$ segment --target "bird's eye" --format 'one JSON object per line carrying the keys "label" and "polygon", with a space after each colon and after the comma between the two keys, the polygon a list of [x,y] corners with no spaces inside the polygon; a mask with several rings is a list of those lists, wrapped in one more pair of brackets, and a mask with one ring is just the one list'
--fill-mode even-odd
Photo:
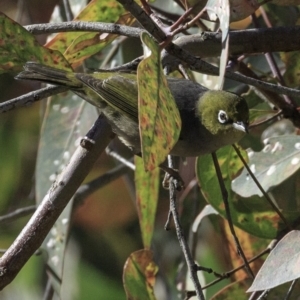
{"label": "bird's eye", "polygon": [[228,117],[225,111],[221,110],[220,110],[218,114],[218,121],[222,124],[226,124],[224,123],[228,122]]}

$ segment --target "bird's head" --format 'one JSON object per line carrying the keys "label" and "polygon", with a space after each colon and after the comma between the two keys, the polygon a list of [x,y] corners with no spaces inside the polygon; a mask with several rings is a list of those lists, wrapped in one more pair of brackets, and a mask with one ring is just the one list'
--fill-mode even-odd
{"label": "bird's head", "polygon": [[210,133],[217,136],[221,136],[225,134],[232,135],[238,139],[242,137],[248,131],[249,119],[249,110],[245,99],[233,93],[228,92],[224,91],[217,91],[211,90],[206,92],[201,98],[201,101],[198,102],[197,113],[198,113],[202,123]]}

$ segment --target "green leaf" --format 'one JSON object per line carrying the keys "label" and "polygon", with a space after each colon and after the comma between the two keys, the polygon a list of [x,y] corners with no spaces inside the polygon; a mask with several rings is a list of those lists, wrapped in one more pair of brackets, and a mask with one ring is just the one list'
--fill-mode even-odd
{"label": "green leaf", "polygon": [[[249,165],[252,171],[266,192],[268,192],[274,187],[278,185],[295,173],[300,168],[300,137],[293,135],[285,135],[283,136],[271,137],[262,151],[258,152],[248,151],[249,161]],[[238,194],[243,197],[250,197],[254,195],[262,196],[262,194],[245,168],[244,168],[240,176],[235,179],[232,183],[232,189]]]}
{"label": "green leaf", "polygon": [[124,267],[123,280],[124,288],[126,292],[127,299],[134,300],[155,300],[154,290],[153,290],[155,282],[155,276],[158,270],[158,268],[153,261],[153,255],[152,251],[148,250],[140,250],[131,254],[127,260]]}
{"label": "green leaf", "polygon": [[[234,225],[251,234],[258,237],[271,239],[276,237],[278,233],[285,229],[285,226],[277,214],[272,209],[268,202],[264,198],[260,198],[256,196],[249,198],[244,198],[240,197],[231,190],[231,182],[236,176],[242,165],[237,155],[231,146],[227,146],[217,151],[217,155],[225,185],[228,192],[228,198],[232,220]],[[224,205],[220,189],[213,162],[209,154],[197,158],[196,169],[197,174],[201,187],[202,192],[206,200],[210,204],[226,219],[226,215]],[[284,215],[290,224],[298,218],[299,212],[284,212]],[[245,156],[245,151],[243,151],[243,155]]]}
{"label": "green leaf", "polygon": [[150,47],[151,55],[143,60],[138,66],[138,70],[139,110],[139,121],[141,140],[142,154],[146,170],[152,170],[164,161],[179,138],[181,127],[181,119],[174,99],[168,87],[167,79],[164,75],[160,62],[160,52],[159,47],[153,39],[145,32],[141,34],[141,38],[146,47]]}
{"label": "green leaf", "polygon": [[4,14],[0,12],[0,73],[17,71],[18,72],[22,70],[25,62],[32,61],[36,61],[51,66],[58,66],[62,69],[71,70],[63,55],[58,51],[51,50],[41,46],[39,44],[33,35],[26,30],[20,25],[9,18]]}
{"label": "green leaf", "polygon": [[144,170],[144,165],[142,159],[136,156],[135,159],[136,170],[135,171],[135,181],[138,213],[143,242],[145,248],[150,248],[154,229],[155,218],[158,198],[159,186],[159,168],[155,168],[154,170],[148,172]]}

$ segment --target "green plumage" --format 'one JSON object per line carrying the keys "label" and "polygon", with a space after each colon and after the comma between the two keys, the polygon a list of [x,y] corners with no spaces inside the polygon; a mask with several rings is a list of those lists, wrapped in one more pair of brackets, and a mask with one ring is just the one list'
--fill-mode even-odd
{"label": "green plumage", "polygon": [[[182,122],[182,127],[179,140],[170,153],[179,156],[197,156],[215,151],[223,146],[234,143],[241,139],[247,130],[249,113],[246,101],[241,97],[235,94],[223,91],[212,91],[190,80],[169,78],[168,84],[179,110]],[[24,67],[25,71],[21,72],[16,78],[42,81],[50,84],[68,86],[75,93],[90,103],[98,107],[106,117],[111,125],[113,130],[126,145],[131,148],[136,154],[140,154],[140,138],[138,124],[138,89],[135,74],[106,72],[102,72],[90,74],[68,72],[29,61]]]}

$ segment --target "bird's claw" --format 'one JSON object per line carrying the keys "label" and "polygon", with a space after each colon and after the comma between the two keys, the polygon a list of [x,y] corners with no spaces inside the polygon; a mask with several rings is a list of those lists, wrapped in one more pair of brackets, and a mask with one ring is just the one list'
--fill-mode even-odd
{"label": "bird's claw", "polygon": [[184,182],[181,177],[178,170],[177,169],[173,169],[169,168],[163,170],[166,172],[162,183],[164,189],[169,189],[170,184],[170,180],[174,180],[175,187],[177,191],[180,191],[184,189]]}

